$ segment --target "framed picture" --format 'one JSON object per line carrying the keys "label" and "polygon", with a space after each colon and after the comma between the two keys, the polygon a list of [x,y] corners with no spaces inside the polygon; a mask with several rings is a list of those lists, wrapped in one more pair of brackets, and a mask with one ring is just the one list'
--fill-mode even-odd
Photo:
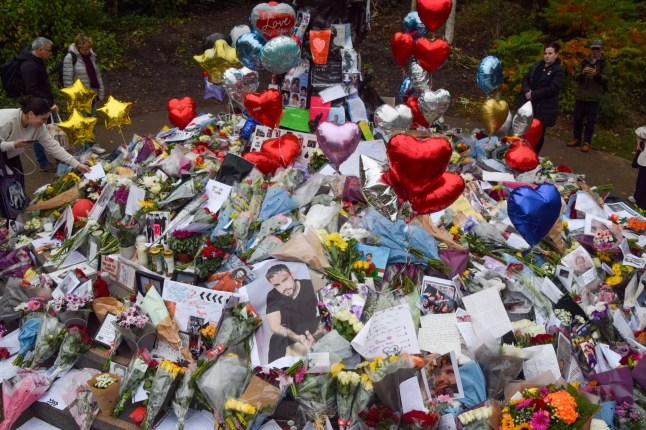
{"label": "framed picture", "polygon": [[126,289],[132,293],[136,292],[135,291],[135,277],[137,270],[133,262],[123,259],[119,258],[118,266],[117,279],[117,284]]}
{"label": "framed picture", "polygon": [[104,347],[109,349],[113,348],[116,336],[117,330],[113,323],[116,321],[116,315],[108,311],[105,316],[105,317],[92,341]]}
{"label": "framed picture", "polygon": [[198,279],[198,274],[196,273],[184,271],[174,270],[171,280],[187,284],[193,285],[197,285]]}
{"label": "framed picture", "polygon": [[165,278],[159,275],[153,274],[149,272],[145,272],[137,270],[135,275],[136,279],[137,291],[143,295],[141,296],[146,296],[147,292],[154,287],[157,291],[161,298],[163,288],[164,280]]}

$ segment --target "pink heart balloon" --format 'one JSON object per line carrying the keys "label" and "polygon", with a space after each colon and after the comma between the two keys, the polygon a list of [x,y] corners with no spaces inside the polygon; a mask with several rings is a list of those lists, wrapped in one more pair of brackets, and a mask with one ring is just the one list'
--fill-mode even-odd
{"label": "pink heart balloon", "polygon": [[331,122],[325,122],[319,123],[316,133],[318,144],[322,151],[326,156],[337,168],[356,150],[361,138],[361,133],[359,127],[356,123],[348,122],[341,125]]}

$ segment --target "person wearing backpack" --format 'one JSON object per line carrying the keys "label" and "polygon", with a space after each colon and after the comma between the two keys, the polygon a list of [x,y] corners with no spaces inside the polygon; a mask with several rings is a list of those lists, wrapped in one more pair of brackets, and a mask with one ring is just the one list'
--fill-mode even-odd
{"label": "person wearing backpack", "polygon": [[[37,37],[32,43],[31,50],[27,49],[24,50],[15,58],[21,62],[20,69],[20,73],[24,87],[22,95],[43,98],[48,104],[51,112],[58,113],[59,109],[54,102],[54,98],[48,76],[46,63],[52,55],[52,49],[53,43],[48,39],[44,37]],[[35,142],[33,145],[34,152],[41,172],[52,172],[56,171],[56,166],[49,162],[44,149],[40,142]]]}
{"label": "person wearing backpack", "polygon": [[[62,81],[63,87],[70,87],[78,78],[88,88],[93,90],[97,94],[92,103],[91,114],[93,118],[96,114],[96,109],[97,101],[104,101],[105,90],[98,63],[98,58],[92,49],[93,45],[91,38],[80,32],[75,38],[74,42],[70,45],[62,61]],[[93,151],[100,154],[106,151],[102,148],[98,147],[94,142],[88,142],[86,147],[91,147]]]}
{"label": "person wearing backpack", "polygon": [[[81,163],[61,147],[59,143],[50,135],[45,125],[51,115],[51,107],[48,100],[38,97],[24,96],[20,101],[21,109],[0,109],[0,156],[4,161],[3,165],[9,168],[11,172],[10,176],[14,176],[24,189],[24,172],[20,158],[20,154],[27,148],[32,146],[37,141],[41,142],[47,152],[55,158],[83,173],[90,173],[90,167]],[[16,218],[10,216],[10,210],[3,206],[8,203],[3,199],[0,203],[0,213],[6,218]]]}

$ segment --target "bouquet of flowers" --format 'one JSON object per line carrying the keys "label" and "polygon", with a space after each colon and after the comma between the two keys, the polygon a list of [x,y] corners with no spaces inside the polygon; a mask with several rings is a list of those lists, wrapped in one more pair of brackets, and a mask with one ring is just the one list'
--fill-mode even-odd
{"label": "bouquet of flowers", "polygon": [[147,350],[143,349],[134,354],[129,364],[127,371],[120,387],[119,396],[111,416],[117,418],[125,406],[127,401],[129,400],[145,377],[149,364],[153,360]]}
{"label": "bouquet of flowers", "polygon": [[458,418],[464,430],[489,430],[488,420],[491,415],[493,410],[492,406],[482,406],[464,412],[459,414]]}
{"label": "bouquet of flowers", "polygon": [[176,390],[173,396],[172,405],[173,411],[178,419],[177,430],[183,430],[186,415],[195,392],[195,383],[192,377],[192,370],[188,369],[185,371],[179,386]]}
{"label": "bouquet of flowers", "polygon": [[50,199],[70,189],[74,186],[80,181],[80,177],[74,172],[70,172],[65,175],[61,176],[57,178],[49,185],[46,188],[39,196],[41,200],[45,201]]}
{"label": "bouquet of flowers", "polygon": [[89,388],[86,386],[79,386],[76,391],[76,397],[70,405],[69,408],[70,413],[81,430],[90,430],[95,418],[99,411],[99,408],[97,402]]}
{"label": "bouquet of flowers", "polygon": [[213,342],[214,347],[207,351],[206,358],[199,361],[198,366],[193,375],[193,379],[197,381],[207,369],[213,365],[217,359],[224,351],[233,346],[243,342],[262,324],[262,320],[250,303],[239,303],[227,310],[226,310]]}
{"label": "bouquet of flowers", "polygon": [[4,420],[0,424],[0,430],[10,430],[15,422],[19,419],[23,412],[27,409],[50,388],[50,382],[45,376],[38,372],[30,369],[24,369],[18,371],[17,375],[9,380],[5,380],[2,385],[2,404],[4,416]]}
{"label": "bouquet of flowers", "polygon": [[200,251],[195,264],[201,278],[206,278],[208,274],[214,273],[222,264],[226,256],[225,252],[213,244],[212,240],[207,238],[204,248]]}
{"label": "bouquet of flowers", "polygon": [[[183,264],[188,263],[193,260],[193,259],[203,242],[203,236],[201,233],[187,230],[174,230],[167,239],[166,243],[175,253],[176,259]],[[181,256],[183,254],[186,256]]]}
{"label": "bouquet of flowers", "polygon": [[332,369],[332,374],[337,380],[337,402],[338,422],[339,430],[344,430],[352,426],[352,417],[353,401],[361,381],[361,376],[357,373],[352,371],[338,370],[340,366],[338,362]]}
{"label": "bouquet of flowers", "polygon": [[402,428],[406,430],[410,429],[411,430],[434,429],[439,420],[439,413],[432,411],[427,412],[425,411],[414,410],[406,413],[402,415],[402,422],[403,424]]}
{"label": "bouquet of flowers", "polygon": [[414,376],[418,370],[417,367],[423,367],[424,363],[424,359],[419,359],[406,355],[394,355],[386,358],[378,357],[372,360],[365,369],[367,375],[373,384],[375,392],[381,401],[391,410],[399,410],[401,402],[398,389],[393,389],[398,386],[404,381]]}
{"label": "bouquet of flowers", "polygon": [[197,380],[193,374],[197,388],[195,396],[213,411],[216,424],[222,427],[225,425],[223,416],[226,400],[230,398],[237,398],[241,395],[247,376],[247,362],[234,354],[230,354],[220,359],[212,366]]}
{"label": "bouquet of flowers", "polygon": [[586,313],[592,322],[599,331],[607,343],[614,346],[617,337],[615,333],[614,325],[610,316],[609,304],[605,302],[597,302],[595,305],[589,306]]}
{"label": "bouquet of flowers", "polygon": [[359,413],[359,417],[367,427],[377,430],[390,430],[398,428],[399,416],[394,412],[382,404],[378,405],[373,407],[368,410],[363,410]]}
{"label": "bouquet of flowers", "polygon": [[40,326],[43,320],[44,314],[39,315],[35,314],[26,318],[22,325],[18,336],[19,342],[19,352],[13,362],[14,366],[22,366],[30,351],[34,348],[39,331]]}
{"label": "bouquet of flowers", "polygon": [[90,348],[92,340],[88,333],[86,328],[76,325],[72,325],[67,328],[67,332],[62,342],[56,359],[53,366],[53,372],[49,379],[53,380],[59,375],[68,371],[82,354]]}
{"label": "bouquet of flowers", "polygon": [[86,321],[92,308],[90,306],[93,299],[92,295],[80,296],[73,294],[66,294],[48,302],[48,308],[54,311],[60,320],[60,321],[64,323],[72,318],[79,319]]}
{"label": "bouquet of flowers", "polygon": [[323,430],[325,427],[325,418],[332,417],[336,414],[336,391],[334,385],[334,379],[331,374],[319,374],[321,375],[308,374],[301,383],[297,385],[299,408],[307,419],[314,422],[316,430]]}
{"label": "bouquet of flowers", "polygon": [[117,239],[119,246],[123,248],[130,247],[135,245],[136,238],[140,231],[140,225],[136,218],[129,215],[127,215],[122,218],[111,218],[106,224],[108,231]]}
{"label": "bouquet of flowers", "polygon": [[340,283],[344,291],[352,291],[356,290],[356,284],[351,280],[351,276],[355,262],[361,260],[362,256],[360,252],[357,248],[357,239],[351,238],[346,240],[337,232],[329,234],[325,231],[320,232],[325,251],[331,267],[325,269],[325,274],[332,280]]}
{"label": "bouquet of flowers", "polygon": [[621,404],[616,406],[615,411],[615,419],[614,423],[617,430],[640,430],[645,428],[646,424],[646,419],[641,408],[635,404],[629,404],[624,402]]}
{"label": "bouquet of flowers", "polygon": [[99,406],[99,407],[103,414],[107,415],[111,414],[115,406],[119,392],[120,384],[120,376],[108,373],[102,373],[94,376],[88,381],[88,386]]}
{"label": "bouquet of flowers", "polygon": [[497,420],[502,429],[513,429],[525,423],[529,428],[538,429],[559,428],[580,429],[594,414],[600,406],[588,402],[573,386],[561,387],[551,385],[545,388],[531,388],[523,390],[520,397],[506,403],[502,410],[502,414]]}
{"label": "bouquet of flowers", "polygon": [[[249,429],[254,420],[257,410],[253,405],[238,399],[228,399],[225,403],[224,407],[225,413],[224,418],[225,428],[232,430]],[[215,428],[218,428],[217,423]]]}
{"label": "bouquet of flowers", "polygon": [[183,372],[183,368],[167,360],[163,360],[159,364],[150,389],[146,410],[146,417],[141,427],[145,430],[151,429],[157,416],[166,400],[173,384],[179,374]]}
{"label": "bouquet of flowers", "polygon": [[364,325],[352,312],[346,310],[342,310],[335,313],[331,318],[332,324],[332,328],[336,330],[342,337],[349,341],[350,341],[363,329]]}
{"label": "bouquet of flowers", "polygon": [[121,336],[125,339],[129,346],[134,351],[138,350],[138,342],[141,338],[149,333],[155,332],[155,328],[151,322],[149,316],[142,312],[140,306],[136,304],[132,304],[130,307],[116,315],[116,320],[115,325]]}
{"label": "bouquet of flowers", "polygon": [[31,313],[38,312],[44,312],[46,308],[46,301],[41,297],[32,297],[26,302],[21,303],[13,309],[17,312],[22,312],[25,316]]}
{"label": "bouquet of flowers", "polygon": [[45,314],[40,325],[32,357],[24,363],[24,367],[34,367],[42,365],[42,363],[53,355],[60,344],[61,343],[66,331],[64,325],[58,321],[58,319],[49,315]]}

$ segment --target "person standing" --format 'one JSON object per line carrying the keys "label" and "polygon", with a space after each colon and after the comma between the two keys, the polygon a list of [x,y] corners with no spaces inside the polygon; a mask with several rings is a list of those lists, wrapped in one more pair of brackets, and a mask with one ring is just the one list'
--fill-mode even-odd
{"label": "person standing", "polygon": [[591,45],[591,54],[583,60],[579,66],[576,76],[577,87],[574,110],[574,119],[573,128],[574,140],[566,144],[570,147],[576,147],[580,146],[581,152],[588,152],[591,148],[591,142],[602,96],[607,87],[610,70],[610,65],[607,60],[602,54],[602,40],[594,40]]}
{"label": "person standing", "polygon": [[646,153],[645,149],[646,141],[646,125],[635,129],[636,139],[636,146],[637,152],[631,166],[638,169],[638,175],[636,181],[634,195],[629,197],[629,201],[634,203],[643,210],[646,210]]}
{"label": "person standing", "polygon": [[543,59],[534,64],[523,80],[522,87],[521,105],[530,100],[532,104],[534,118],[540,120],[542,127],[542,133],[534,149],[538,155],[543,146],[546,129],[555,125],[557,119],[559,114],[558,97],[560,90],[564,88],[566,81],[565,70],[561,67],[558,55],[560,45],[554,41],[545,45]]}
{"label": "person standing", "polygon": [[[24,96],[40,97],[48,102],[51,112],[58,113],[59,109],[55,104],[51,86],[49,82],[46,63],[52,55],[52,49],[53,43],[48,39],[44,37],[38,37],[32,41],[31,50],[27,49],[23,50],[17,57],[22,61],[20,72],[24,86]],[[41,172],[55,172],[57,167],[50,163],[45,153],[43,145],[38,141],[33,144],[34,152]]]}

